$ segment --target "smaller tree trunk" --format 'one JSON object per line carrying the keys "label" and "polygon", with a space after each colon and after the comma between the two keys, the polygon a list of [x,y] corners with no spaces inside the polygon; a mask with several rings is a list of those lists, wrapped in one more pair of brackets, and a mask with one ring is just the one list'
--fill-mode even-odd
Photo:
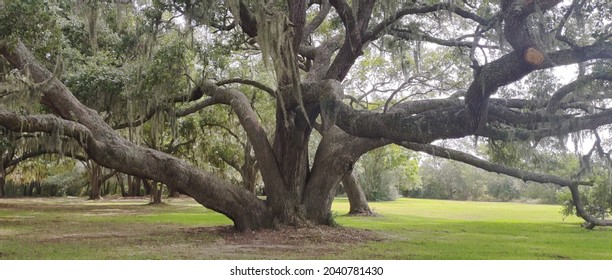
{"label": "smaller tree trunk", "polygon": [[145,188],[150,190],[150,204],[162,204],[162,201],[161,196],[162,192],[161,187],[159,187],[157,182],[152,182],[148,180],[143,180],[143,181]]}
{"label": "smaller tree trunk", "polygon": [[132,197],[141,196],[140,191],[142,183],[142,180],[139,178],[134,176],[128,175],[128,189],[127,196]]}
{"label": "smaller tree trunk", "polygon": [[101,187],[98,180],[94,180],[96,181],[91,182],[91,187],[90,191],[89,200],[98,200],[102,198],[101,193]]}
{"label": "smaller tree trunk", "polygon": [[37,187],[37,194],[40,198],[42,196],[43,192],[43,186],[41,182],[38,182]]}
{"label": "smaller tree trunk", "polygon": [[102,198],[101,194],[102,190],[101,181],[102,171],[102,167],[92,161],[88,162],[88,163],[90,179],[90,183],[91,187],[89,195],[89,200],[98,200]]}
{"label": "smaller tree trunk", "polygon": [[145,191],[145,195],[151,195],[152,193],[152,186],[151,182],[146,181],[148,180],[143,180],[143,186]]}
{"label": "smaller tree trunk", "polygon": [[5,185],[6,181],[5,179],[4,172],[2,171],[0,171],[0,198],[4,198],[5,196]]}
{"label": "smaller tree trunk", "polygon": [[349,173],[343,177],[342,182],[343,185],[348,197],[350,205],[349,215],[372,215],[373,213],[369,207],[365,194],[362,189],[359,183],[353,174]]}
{"label": "smaller tree trunk", "polygon": [[[163,185],[159,184],[159,185],[160,186],[156,187],[156,191],[157,190],[154,196],[154,203],[157,204],[161,204],[163,203],[162,199],[162,195],[163,191],[162,192]],[[158,185],[157,183],[156,186]]]}
{"label": "smaller tree trunk", "polygon": [[127,196],[127,194],[125,188],[123,175],[120,173],[116,173],[118,174],[115,174],[117,181],[117,185],[118,183],[121,192],[121,196],[123,197]]}
{"label": "smaller tree trunk", "polygon": [[5,185],[6,179],[5,181],[6,172],[4,164],[4,160],[3,155],[4,154],[0,153],[0,198],[4,198],[5,194]]}
{"label": "smaller tree trunk", "polygon": [[38,182],[37,181],[34,181],[30,182],[30,183],[27,188],[27,196],[28,196],[32,197],[34,193],[34,189],[36,186]]}
{"label": "smaller tree trunk", "polygon": [[252,166],[247,166],[246,163],[242,167],[242,172],[243,184],[245,188],[245,189],[254,194],[256,193],[256,182],[257,170]]}
{"label": "smaller tree trunk", "polygon": [[255,157],[251,155],[252,146],[248,140],[244,148],[244,153],[245,159],[244,163],[240,168],[240,172],[242,176],[243,182],[244,187],[251,193],[256,194],[256,186],[257,176],[258,170],[257,161]]}
{"label": "smaller tree trunk", "polygon": [[169,193],[168,197],[175,198],[179,198],[181,193],[174,188],[173,188],[169,186],[167,186],[169,191]]}

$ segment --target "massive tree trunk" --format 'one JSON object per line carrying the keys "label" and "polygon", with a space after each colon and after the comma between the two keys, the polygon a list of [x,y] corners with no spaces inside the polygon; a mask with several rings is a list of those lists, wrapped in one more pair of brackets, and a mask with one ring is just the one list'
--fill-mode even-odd
{"label": "massive tree trunk", "polygon": [[231,106],[245,129],[257,157],[268,200],[264,202],[242,187],[232,185],[211,174],[196,168],[184,161],[158,151],[138,146],[121,137],[93,111],[83,106],[64,85],[52,77],[51,73],[35,61],[23,44],[18,43],[13,50],[3,50],[3,54],[15,65],[26,67],[36,81],[49,83],[43,95],[43,103],[66,121],[53,116],[21,116],[0,110],[0,119],[4,125],[13,130],[51,132],[58,126],[62,126],[65,135],[78,139],[88,155],[100,165],[142,178],[161,182],[184,192],[203,205],[230,218],[238,230],[248,230],[271,227],[279,225],[333,224],[331,205],[336,188],[345,174],[349,173],[358,157],[369,149],[382,144],[381,140],[362,140],[344,133],[331,123],[327,123],[312,169],[309,168],[308,153],[308,141],[320,109],[318,105],[306,105],[304,110],[300,110],[292,93],[285,93],[286,101],[285,110],[277,109],[277,126],[274,145],[270,144],[248,100],[242,93],[229,89],[222,89],[212,83],[204,82],[201,86],[203,91],[209,93],[214,100]]}
{"label": "massive tree trunk", "polygon": [[362,188],[357,180],[353,174],[346,174],[342,180],[342,184],[347,194],[349,201],[350,206],[349,215],[372,215],[373,213],[370,208],[365,195]]}
{"label": "massive tree trunk", "polygon": [[277,129],[275,133],[274,146],[274,154],[281,177],[279,178],[283,185],[265,185],[266,191],[273,213],[275,219],[281,224],[300,225],[306,222],[305,210],[302,205],[302,197],[304,188],[306,184],[309,171],[308,152],[308,142],[312,129],[309,125],[302,112],[296,110],[283,112],[279,109],[277,112]]}

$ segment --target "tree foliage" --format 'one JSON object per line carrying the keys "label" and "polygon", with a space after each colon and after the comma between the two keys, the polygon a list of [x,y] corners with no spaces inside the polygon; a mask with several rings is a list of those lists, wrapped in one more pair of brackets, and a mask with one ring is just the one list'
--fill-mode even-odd
{"label": "tree foliage", "polygon": [[357,176],[368,201],[386,201],[395,200],[398,195],[403,195],[420,188],[420,178],[418,172],[418,162],[415,154],[407,152],[396,145],[390,145],[366,153],[361,159],[357,168]]}

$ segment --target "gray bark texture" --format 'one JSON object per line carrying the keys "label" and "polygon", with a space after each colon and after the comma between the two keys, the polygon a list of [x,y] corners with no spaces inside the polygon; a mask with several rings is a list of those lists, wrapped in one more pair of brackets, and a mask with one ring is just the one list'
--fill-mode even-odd
{"label": "gray bark texture", "polygon": [[342,184],[349,200],[350,207],[349,214],[352,215],[374,215],[368,204],[365,194],[362,189],[359,183],[353,174],[346,174],[342,180]]}

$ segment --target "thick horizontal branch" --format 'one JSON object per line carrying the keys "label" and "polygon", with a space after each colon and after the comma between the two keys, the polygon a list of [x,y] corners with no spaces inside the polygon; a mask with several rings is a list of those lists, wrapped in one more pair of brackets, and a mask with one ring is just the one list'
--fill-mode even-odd
{"label": "thick horizontal branch", "polygon": [[546,137],[562,135],[573,132],[594,129],[604,125],[612,124],[612,109],[602,111],[598,113],[581,116],[571,115],[550,115],[543,112],[519,112],[510,110],[508,106],[525,107],[534,101],[518,100],[508,100],[494,99],[491,103],[491,110],[487,112],[487,121],[481,130],[474,132],[468,124],[465,107],[460,99],[444,99],[415,101],[396,105],[386,113],[380,113],[367,110],[355,110],[342,101],[342,88],[340,84],[332,81],[327,81],[316,86],[321,91],[320,102],[325,127],[336,125],[349,134],[366,138],[384,138],[395,141],[405,141],[419,143],[428,143],[442,139],[459,138],[470,135],[476,135],[503,140],[532,140]]}
{"label": "thick horizontal branch", "polygon": [[499,128],[494,125],[486,125],[477,135],[486,137],[497,140],[538,140],[546,137],[563,135],[584,130],[591,130],[606,125],[612,124],[612,109],[608,109],[595,114],[578,117],[565,118],[565,120],[545,122],[530,125],[533,129],[522,128],[517,123],[516,127],[504,128]]}
{"label": "thick horizontal branch", "polygon": [[[168,110],[169,103],[185,103],[199,100],[203,95],[202,87],[199,85],[192,89],[190,94],[173,98],[165,102],[161,102],[160,105],[150,108],[148,112],[136,120],[113,125],[113,129],[121,129],[129,127],[136,127],[141,125],[152,119],[155,114],[159,112]],[[276,94],[274,90],[262,83],[253,80],[240,78],[235,78],[217,82],[216,85],[220,86],[234,83],[238,83],[253,86],[266,92],[272,97],[276,98]],[[214,99],[206,99],[190,106],[173,112],[176,117],[183,117],[197,112],[202,109],[212,105],[219,104],[219,102]]]}
{"label": "thick horizontal branch", "polygon": [[[435,140],[445,138],[458,138],[470,134],[464,122],[464,105],[458,103],[454,105],[438,107],[438,103],[433,110],[425,101],[418,105],[423,109],[416,109],[409,106],[404,107],[405,111],[394,109],[387,113],[379,113],[366,110],[355,110],[341,101],[342,89],[339,83],[328,80],[319,86],[323,89],[320,103],[325,127],[333,123],[346,132],[353,135],[366,138],[384,138],[396,141],[406,141],[424,143],[429,143]],[[409,110],[426,110],[417,114]],[[449,101],[445,100],[440,103]]]}

